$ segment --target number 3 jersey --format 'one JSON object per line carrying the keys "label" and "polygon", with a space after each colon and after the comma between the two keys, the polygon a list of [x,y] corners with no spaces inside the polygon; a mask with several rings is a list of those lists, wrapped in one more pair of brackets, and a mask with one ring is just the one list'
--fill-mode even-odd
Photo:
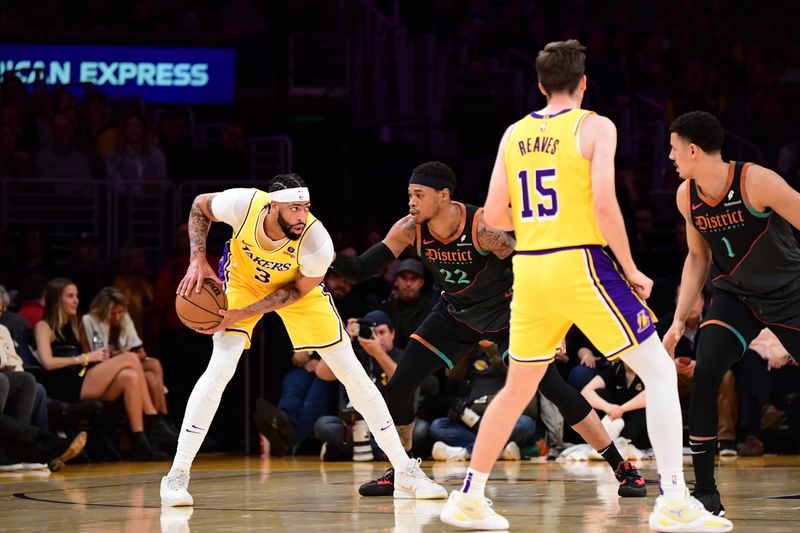
{"label": "number 3 jersey", "polygon": [[538,251],[590,245],[606,245],[595,216],[589,161],[582,156],[580,148],[580,131],[582,123],[592,112],[580,109],[567,109],[552,115],[529,114],[514,124],[508,139],[504,156],[515,232],[517,251]]}
{"label": "number 3 jersey", "polygon": [[[268,193],[255,189],[229,189],[219,194],[213,199],[212,210],[215,217],[233,227],[233,235],[226,245],[219,267],[219,274],[224,284],[230,310],[243,308],[260,300],[297,277],[299,272],[308,277],[322,277],[333,259],[333,246],[330,236],[320,221],[309,213],[305,226],[298,240],[283,239],[277,242],[269,239],[264,230],[264,220],[269,210],[270,202]],[[295,350],[306,350],[328,348],[347,340],[343,326],[331,296],[321,283],[297,301],[277,311],[287,329]],[[226,333],[240,334],[246,337],[248,347],[254,327],[262,316],[255,315],[226,328]]]}
{"label": "number 3 jersey", "polygon": [[703,194],[693,179],[688,182],[690,218],[692,226],[708,241],[712,255],[712,281],[714,286],[741,296],[761,296],[786,286],[800,277],[800,250],[789,223],[773,211],[759,212],[749,204],[745,186],[747,171],[751,163],[730,162],[728,180],[719,197],[712,199]]}

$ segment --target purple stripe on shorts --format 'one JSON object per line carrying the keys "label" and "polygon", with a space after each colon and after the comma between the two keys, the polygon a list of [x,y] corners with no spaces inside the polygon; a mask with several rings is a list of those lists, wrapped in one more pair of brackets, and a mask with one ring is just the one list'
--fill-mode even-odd
{"label": "purple stripe on shorts", "polygon": [[223,251],[222,255],[218,264],[218,277],[220,282],[223,283],[225,282],[225,270],[230,259],[230,241],[226,241]]}
{"label": "purple stripe on shorts", "polygon": [[655,332],[655,328],[650,311],[637,297],[627,282],[616,268],[610,257],[601,249],[589,249],[597,276],[602,286],[636,338],[637,343],[641,343],[648,338]]}

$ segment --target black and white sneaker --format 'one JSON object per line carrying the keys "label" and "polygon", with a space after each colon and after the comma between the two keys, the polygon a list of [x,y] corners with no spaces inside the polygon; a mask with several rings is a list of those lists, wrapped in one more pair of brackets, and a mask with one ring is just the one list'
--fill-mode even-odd
{"label": "black and white sneaker", "polygon": [[363,484],[359,487],[359,494],[366,497],[379,496],[393,496],[394,492],[394,469],[389,467],[383,475],[375,480],[370,481]]}
{"label": "black and white sneaker", "polygon": [[622,497],[646,497],[647,494],[646,483],[639,472],[637,468],[632,465],[629,461],[622,461],[617,467],[614,473],[616,478],[620,483],[618,490],[618,495]]}
{"label": "black and white sneaker", "polygon": [[726,514],[724,507],[721,503],[720,494],[717,490],[697,489],[690,495],[702,503],[706,510],[716,516],[724,517]]}

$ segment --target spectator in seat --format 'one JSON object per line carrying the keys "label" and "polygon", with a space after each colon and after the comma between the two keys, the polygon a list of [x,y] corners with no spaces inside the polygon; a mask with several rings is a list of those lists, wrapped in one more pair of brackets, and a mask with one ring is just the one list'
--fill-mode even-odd
{"label": "spectator in seat", "polygon": [[17,134],[12,126],[0,120],[0,178],[26,178],[34,175],[34,168],[31,155],[26,151],[19,148],[17,142]]}
{"label": "spectator in seat", "polygon": [[394,291],[392,296],[380,305],[379,309],[388,314],[396,328],[395,345],[400,349],[405,348],[410,336],[427,316],[433,307],[435,301],[421,293],[425,282],[423,265],[419,260],[409,258],[402,261],[396,269],[394,279]]}
{"label": "spectator in seat", "polygon": [[[297,449],[312,432],[315,422],[330,411],[335,387],[333,381],[321,379],[315,374],[321,359],[315,352],[299,351],[292,354],[292,363],[295,367],[286,374],[282,381],[280,400],[276,407],[262,399],[256,401],[256,425],[259,430],[270,442],[272,455],[281,456],[288,452],[295,453]],[[276,416],[282,423],[277,428],[269,424]]]}
{"label": "spectator in seat", "polygon": [[230,120],[223,127],[220,139],[217,143],[210,144],[205,150],[202,174],[205,179],[218,180],[222,178],[237,181],[250,180],[250,156],[248,151],[246,133],[242,122],[237,120]]}
{"label": "spectator in seat", "polygon": [[738,387],[741,397],[740,413],[742,418],[740,424],[746,435],[738,454],[744,456],[762,456],[765,448],[762,430],[773,428],[779,424],[783,418],[778,408],[772,403],[773,383],[777,374],[788,374],[793,372],[796,379],[797,373],[796,364],[793,358],[775,335],[766,327],[749,345],[742,358],[735,367]]}
{"label": "spectator in seat", "polygon": [[88,310],[88,303],[102,288],[110,284],[110,280],[106,265],[99,260],[99,253],[97,237],[87,232],[83,232],[73,244],[71,260],[65,272],[65,276],[75,282],[81,294],[85,296],[79,306],[79,311],[85,314]]}
{"label": "spectator in seat", "polygon": [[603,418],[603,423],[612,439],[621,436],[629,440],[636,448],[643,449],[650,448],[645,416],[646,396],[643,382],[624,362],[618,361],[606,367],[583,388],[581,393],[593,408],[605,414],[607,418]]}
{"label": "spectator in seat", "polygon": [[23,318],[31,329],[40,321],[43,315],[46,290],[48,280],[44,275],[38,274],[33,274],[25,277],[20,281],[18,299],[20,305],[18,315]]}
{"label": "spectator in seat", "polygon": [[64,438],[36,427],[22,423],[9,416],[0,413],[0,471],[17,470],[24,468],[26,464],[33,468],[44,464],[50,471],[57,472],[64,468],[66,462],[80,454],[85,445],[87,436],[85,432],[80,432],[73,438]]}
{"label": "spectator in seat", "polygon": [[[134,186],[144,180],[167,179],[166,159],[161,149],[147,141],[145,134],[145,124],[141,115],[135,112],[128,111],[121,116],[117,145],[108,152],[106,160],[106,178],[113,183]],[[134,187],[134,191],[140,190]]]}
{"label": "spectator in seat", "polygon": [[33,375],[23,370],[22,361],[16,353],[13,340],[10,331],[4,326],[0,325],[0,412],[7,415],[27,425],[31,420],[36,392],[36,381]]}
{"label": "spectator in seat", "polygon": [[[387,313],[379,310],[372,310],[360,319],[350,318],[347,323],[347,330],[354,344],[354,350],[363,367],[383,395],[387,383],[396,370],[398,361],[402,358],[402,352],[394,344],[396,333],[393,323]],[[343,393],[340,408],[340,416],[325,416],[318,419],[314,425],[314,434],[324,444],[321,455],[322,461],[348,460],[370,460],[383,456],[364,423],[351,407]],[[421,448],[427,440],[429,425],[423,420],[416,419],[414,429],[413,440],[415,447],[412,453],[418,457]],[[331,381],[337,379],[323,360],[317,367],[316,372],[321,379]],[[367,440],[361,441],[364,436]]]}
{"label": "spectator in seat", "polygon": [[154,286],[149,277],[149,266],[147,258],[147,253],[143,246],[136,244],[127,244],[120,249],[118,256],[119,267],[116,275],[113,280],[113,285],[127,298],[127,311],[132,319],[137,331],[143,335],[145,340],[149,342],[151,338],[151,323],[145,320],[150,313],[154,298]]}
{"label": "spectator in seat", "polygon": [[91,179],[91,168],[89,156],[76,144],[76,134],[78,126],[78,116],[75,109],[66,109],[52,116],[51,129],[53,140],[51,144],[40,149],[36,154],[35,161],[38,177],[53,179],[86,180]]}
{"label": "spectator in seat", "polygon": [[44,385],[52,397],[66,401],[92,399],[111,401],[123,397],[131,431],[131,439],[136,458],[148,460],[163,460],[167,458],[165,453],[153,447],[145,432],[145,415],[157,415],[156,411],[150,399],[140,361],[135,354],[129,352],[110,359],[108,348],[102,348],[89,351],[86,336],[79,324],[77,312],[78,306],[78,293],[76,285],[66,278],[56,278],[48,282],[43,319],[37,323],[34,332],[39,360],[47,371],[43,377]]}
{"label": "spectator in seat", "polygon": [[[469,460],[477,436],[480,420],[489,404],[505,383],[506,371],[499,357],[493,358],[482,350],[475,350],[472,357],[467,358],[469,367],[465,376],[468,387],[465,395],[458,398],[446,417],[434,419],[430,427],[431,438],[435,441],[433,445],[432,454],[434,460],[456,462]],[[506,445],[501,452],[499,460],[519,460],[521,456],[521,449],[533,438],[536,426],[534,419],[525,412],[517,421]],[[459,375],[454,368],[449,375],[451,379],[457,379]]]}
{"label": "spectator in seat", "polygon": [[141,364],[151,400],[157,412],[156,417],[164,422],[158,424],[160,429],[158,443],[164,442],[170,445],[176,444],[178,433],[177,429],[169,418],[163,372],[159,359],[149,356],[146,351],[127,310],[127,301],[124,295],[114,287],[106,287],[101,289],[91,302],[89,313],[82,317],[82,323],[92,350],[107,346],[111,357],[132,353],[136,355]]}

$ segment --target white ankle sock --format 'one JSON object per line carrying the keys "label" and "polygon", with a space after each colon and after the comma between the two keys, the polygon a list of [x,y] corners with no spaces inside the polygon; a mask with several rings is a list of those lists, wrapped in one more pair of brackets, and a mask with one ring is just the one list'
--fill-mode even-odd
{"label": "white ankle sock", "polygon": [[461,491],[471,497],[483,498],[484,494],[485,486],[488,480],[489,473],[484,473],[468,468]]}
{"label": "white ankle sock", "polygon": [[659,470],[659,488],[661,494],[672,499],[681,499],[685,497],[686,493],[686,489],[684,477],[682,469],[674,470]]}

